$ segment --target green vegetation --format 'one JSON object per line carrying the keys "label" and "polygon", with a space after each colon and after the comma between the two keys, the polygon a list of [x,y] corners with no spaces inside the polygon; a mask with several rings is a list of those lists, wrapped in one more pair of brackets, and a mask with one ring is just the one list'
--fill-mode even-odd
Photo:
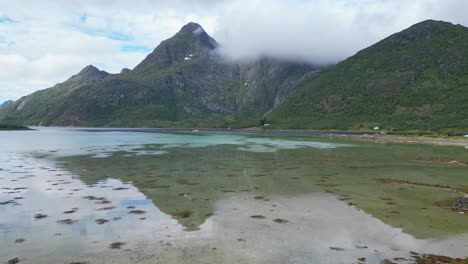
{"label": "green vegetation", "polygon": [[8,101],[4,101],[3,103],[0,103],[0,109],[1,109],[7,106],[13,102],[12,100],[6,100]]}
{"label": "green vegetation", "polygon": [[444,22],[425,21],[391,36],[351,57],[308,81],[268,117],[273,128],[305,129],[371,130],[375,125],[388,131],[468,131],[468,28]]}
{"label": "green vegetation", "polygon": [[90,65],[70,79],[51,88],[36,92],[15,102],[0,112],[0,121],[7,123],[52,126],[101,126],[124,127],[211,127],[222,128],[231,127],[235,128],[256,125],[256,120],[272,109],[279,98],[284,98],[296,88],[299,79],[313,69],[311,66],[265,59],[249,64],[241,65],[226,61],[214,52],[217,42],[204,32],[197,34],[193,34],[200,26],[190,22],[170,39],[164,41],[134,69],[124,71],[120,74],[108,74]]}
{"label": "green vegetation", "polygon": [[164,41],[134,69],[124,71],[120,74],[109,74],[89,66],[65,82],[22,98],[0,110],[0,122],[15,124],[69,126],[160,127],[187,127],[238,128],[264,126],[267,117],[271,129],[352,130],[368,131],[377,127],[384,131],[410,131],[459,132],[468,130],[468,28],[444,22],[425,21],[387,38],[340,63],[321,72],[312,66],[264,58],[250,63],[238,64],[226,61],[214,52],[218,44],[207,33],[193,34],[200,26],[191,22],[174,36]]}
{"label": "green vegetation", "polygon": [[5,130],[33,130],[29,128],[24,126],[16,125],[0,124],[0,131]]}

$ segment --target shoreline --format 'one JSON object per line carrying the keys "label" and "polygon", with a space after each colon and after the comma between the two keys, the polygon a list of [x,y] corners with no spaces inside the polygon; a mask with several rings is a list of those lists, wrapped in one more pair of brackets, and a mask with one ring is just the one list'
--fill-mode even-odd
{"label": "shoreline", "polygon": [[0,124],[0,131],[29,131],[34,130],[36,129],[31,129],[31,128],[26,126],[22,126],[8,125]]}
{"label": "shoreline", "polygon": [[439,138],[423,137],[419,136],[415,137],[408,136],[394,135],[381,135],[334,135],[329,137],[334,138],[339,138],[346,139],[368,141],[381,142],[388,143],[386,142],[395,143],[420,144],[426,144],[446,146],[460,146],[464,147],[468,149],[468,139],[458,138],[449,139],[447,138]]}
{"label": "shoreline", "polygon": [[458,137],[449,138],[443,137],[430,137],[430,133],[426,136],[422,136],[419,134],[412,135],[408,133],[407,135],[397,134],[381,134],[380,132],[358,131],[325,131],[303,130],[269,130],[269,131],[257,129],[235,129],[231,130],[219,129],[197,129],[193,130],[181,129],[168,129],[160,132],[169,133],[197,134],[210,133],[237,133],[249,135],[276,136],[307,136],[327,138],[346,139],[355,140],[396,143],[419,144],[426,144],[446,146],[462,146],[468,148],[468,138]]}
{"label": "shoreline", "polygon": [[446,146],[461,146],[468,149],[468,139],[461,136],[447,137],[430,136],[435,134],[427,132],[425,137],[423,133],[418,133],[402,132],[401,134],[393,133],[384,134],[376,131],[329,131],[307,130],[268,130],[252,128],[238,129],[204,128],[124,128],[102,127],[34,127],[33,125],[32,130],[44,128],[52,128],[78,130],[93,132],[107,132],[120,131],[154,133],[166,133],[202,135],[203,134],[235,134],[257,136],[284,136],[307,137],[316,137],[340,139],[356,140],[380,142],[415,144],[426,144]]}

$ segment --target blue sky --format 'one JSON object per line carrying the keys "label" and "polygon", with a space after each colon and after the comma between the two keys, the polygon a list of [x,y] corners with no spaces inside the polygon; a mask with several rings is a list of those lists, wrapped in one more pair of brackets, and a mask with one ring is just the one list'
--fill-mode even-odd
{"label": "blue sky", "polygon": [[14,23],[15,21],[8,17],[4,16],[2,17],[0,17],[0,24],[10,23]]}
{"label": "blue sky", "polygon": [[122,45],[120,51],[125,52],[138,52],[147,54],[151,52],[154,49],[148,46],[142,45]]}
{"label": "blue sky", "polygon": [[232,59],[251,59],[263,54],[283,58],[316,63],[332,63],[337,62],[389,35],[420,21],[431,18],[468,25],[468,0],[367,0],[363,1],[349,0],[272,0],[267,2],[258,0],[211,0],[187,1],[181,0],[163,1],[147,0],[131,1],[123,0],[67,1],[57,0],[43,1],[21,0],[10,1],[0,0],[0,100],[17,99],[34,91],[52,86],[67,79],[87,65],[92,64],[108,72],[117,73],[123,68],[133,68],[163,40],[172,36],[185,24],[192,21],[198,23],[221,44],[223,54]]}

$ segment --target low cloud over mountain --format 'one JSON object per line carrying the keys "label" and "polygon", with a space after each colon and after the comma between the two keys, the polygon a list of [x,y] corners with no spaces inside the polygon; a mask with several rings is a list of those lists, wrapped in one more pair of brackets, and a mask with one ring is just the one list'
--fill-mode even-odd
{"label": "low cloud over mountain", "polygon": [[316,0],[312,1],[296,0],[286,1],[274,0],[266,2],[257,0],[213,1],[188,1],[176,0],[169,3],[160,1],[139,1],[135,3],[127,1],[93,1],[92,5],[86,1],[32,1],[20,0],[2,3],[0,14],[0,68],[0,94],[6,98],[18,98],[35,90],[47,87],[62,81],[89,63],[109,72],[120,72],[123,67],[132,68],[158,45],[160,41],[169,37],[188,21],[195,21],[203,25],[206,31],[220,42],[224,54],[235,59],[250,59],[264,55],[287,59],[325,64],[338,62],[388,35],[425,19],[435,19],[468,25],[468,17],[464,14],[468,7],[468,2],[461,0],[417,0],[413,1],[393,0],[366,1],[344,0]]}

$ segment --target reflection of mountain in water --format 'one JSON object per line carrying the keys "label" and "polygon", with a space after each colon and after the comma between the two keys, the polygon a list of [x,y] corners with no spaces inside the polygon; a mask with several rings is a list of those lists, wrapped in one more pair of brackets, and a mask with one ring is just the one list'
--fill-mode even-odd
{"label": "reflection of mountain in water", "polygon": [[[227,196],[236,196],[243,199],[268,202],[269,198],[276,196],[294,196],[320,191],[336,193],[343,202],[362,209],[390,225],[400,228],[418,238],[426,238],[458,233],[468,230],[468,223],[465,216],[434,205],[438,202],[459,195],[448,189],[436,189],[425,186],[414,185],[410,186],[394,183],[382,183],[381,178],[398,179],[404,181],[416,182],[456,187],[466,184],[466,169],[457,166],[426,162],[423,160],[463,158],[467,156],[463,149],[441,148],[435,152],[432,146],[406,145],[382,145],[370,143],[363,143],[358,147],[327,149],[309,148],[285,149],[274,152],[253,152],[248,150],[254,144],[238,145],[221,145],[201,147],[180,147],[168,148],[157,145],[147,145],[142,149],[148,153],[163,150],[168,153],[159,155],[139,155],[133,152],[117,151],[109,157],[76,156],[61,159],[66,169],[80,176],[81,180],[90,186],[108,177],[131,183],[150,199],[163,212],[172,216],[188,230],[197,230],[211,214],[217,213],[216,206],[220,199]],[[427,208],[423,213],[420,208]]]}
{"label": "reflection of mountain in water", "polygon": [[131,155],[125,152],[116,152],[111,157],[97,158],[86,156],[63,158],[64,166],[77,175],[88,185],[92,185],[108,177],[117,178],[124,182],[130,182],[148,197],[162,211],[173,216],[188,230],[196,230],[214,211],[215,203],[223,196],[230,195],[247,196],[251,199],[266,199],[270,195],[307,193],[317,189],[315,178],[308,176],[305,168],[301,168],[301,164],[306,163],[306,157],[293,161],[289,159],[283,153],[257,153],[235,150],[236,146],[224,146],[185,149],[183,148],[171,149],[168,154],[160,155]]}

